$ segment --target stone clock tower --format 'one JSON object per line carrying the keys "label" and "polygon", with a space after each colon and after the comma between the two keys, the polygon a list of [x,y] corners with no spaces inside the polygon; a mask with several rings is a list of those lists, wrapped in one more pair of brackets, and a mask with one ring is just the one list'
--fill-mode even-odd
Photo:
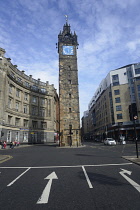
{"label": "stone clock tower", "polygon": [[77,51],[78,47],[77,36],[75,32],[73,34],[70,30],[70,24],[69,26],[66,19],[66,23],[63,27],[63,31],[59,33],[58,38],[58,42],[59,64],[59,93],[60,125],[60,146],[77,146],[81,145],[80,128],[80,123],[79,102],[78,80],[77,55]]}

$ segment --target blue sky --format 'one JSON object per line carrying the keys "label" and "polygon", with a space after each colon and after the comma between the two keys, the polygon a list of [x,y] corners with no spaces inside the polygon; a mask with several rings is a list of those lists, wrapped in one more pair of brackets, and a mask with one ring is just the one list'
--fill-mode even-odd
{"label": "blue sky", "polygon": [[58,91],[58,55],[56,47],[56,44],[58,40],[58,34],[65,23],[65,14],[68,15],[68,22],[71,26],[71,32],[75,31],[78,36],[79,47],[78,52],[79,89],[80,99],[80,107],[81,117],[83,116],[83,112],[87,110],[90,101],[101,81],[107,74],[110,71],[128,64],[140,62],[140,1],[138,0],[57,0],[0,0],[0,46],[6,50],[6,57],[11,57],[13,65],[18,65],[18,70],[25,70],[25,74],[32,75],[36,79],[40,78],[44,82],[49,81],[50,84],[53,84]]}

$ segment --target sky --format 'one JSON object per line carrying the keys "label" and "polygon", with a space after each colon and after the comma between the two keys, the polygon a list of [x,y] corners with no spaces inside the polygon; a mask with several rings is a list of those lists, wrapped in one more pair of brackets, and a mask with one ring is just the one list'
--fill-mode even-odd
{"label": "sky", "polygon": [[58,35],[63,26],[66,22],[65,15],[68,15],[68,24],[70,24],[72,32],[77,32],[79,46],[78,52],[78,64],[80,107],[80,117],[82,117],[84,111],[88,110],[88,105],[100,83],[110,71],[129,64],[140,62],[140,14],[139,10],[140,6],[140,0],[0,0],[0,47],[6,49],[6,58],[11,58],[11,62],[15,65],[17,65],[19,70],[24,70],[26,75],[33,75],[34,80],[40,78],[42,82],[49,81],[49,84],[54,84],[54,87],[58,90],[58,77],[59,73],[58,58],[58,53],[56,48],[56,44],[58,41]]}

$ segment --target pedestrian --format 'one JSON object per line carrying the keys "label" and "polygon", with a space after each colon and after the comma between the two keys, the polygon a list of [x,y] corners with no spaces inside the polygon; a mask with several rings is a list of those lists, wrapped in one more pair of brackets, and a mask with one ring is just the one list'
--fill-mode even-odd
{"label": "pedestrian", "polygon": [[13,143],[12,145],[12,140],[10,143],[10,147],[12,150]]}
{"label": "pedestrian", "polygon": [[4,141],[3,146],[5,150],[7,145],[6,142],[6,141]]}
{"label": "pedestrian", "polygon": [[12,149],[14,149],[15,143],[13,140],[12,145]]}
{"label": "pedestrian", "polygon": [[17,140],[17,146],[21,145],[20,144],[19,140],[18,142]]}
{"label": "pedestrian", "polygon": [[4,142],[2,142],[1,147],[1,149],[4,149]]}

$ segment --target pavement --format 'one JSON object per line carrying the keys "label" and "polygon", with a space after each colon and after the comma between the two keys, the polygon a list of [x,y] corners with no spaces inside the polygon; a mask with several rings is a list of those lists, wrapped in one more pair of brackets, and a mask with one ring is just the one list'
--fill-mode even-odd
{"label": "pavement", "polygon": [[127,160],[136,164],[140,165],[140,157],[137,158],[136,156],[123,156],[121,157]]}

